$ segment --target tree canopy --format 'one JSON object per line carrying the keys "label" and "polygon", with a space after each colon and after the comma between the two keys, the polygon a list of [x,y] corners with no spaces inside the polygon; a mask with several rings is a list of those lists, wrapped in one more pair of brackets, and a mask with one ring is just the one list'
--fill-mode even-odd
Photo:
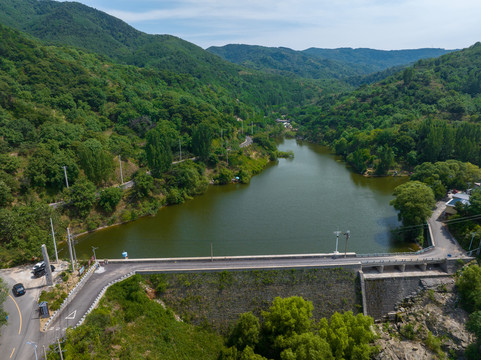
{"label": "tree canopy", "polygon": [[395,209],[399,211],[398,218],[402,221],[403,226],[407,228],[404,233],[406,238],[411,237],[411,240],[422,240],[422,228],[427,219],[431,216],[435,201],[434,194],[431,188],[419,181],[410,181],[395,188],[394,193],[395,199],[391,201],[391,205],[393,205]]}

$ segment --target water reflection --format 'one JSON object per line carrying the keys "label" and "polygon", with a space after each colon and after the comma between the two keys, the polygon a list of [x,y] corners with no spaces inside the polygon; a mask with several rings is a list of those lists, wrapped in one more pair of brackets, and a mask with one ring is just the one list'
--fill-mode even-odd
{"label": "water reflection", "polygon": [[366,178],[351,172],[339,158],[331,154],[328,148],[287,139],[280,142],[279,147],[282,151],[294,151],[295,159],[280,159],[250,181],[249,185],[233,184],[225,186],[211,186],[205,194],[183,204],[161,209],[156,216],[140,219],[134,222],[85,236],[77,248],[77,255],[90,256],[92,246],[96,246],[99,257],[120,257],[121,251],[128,251],[130,257],[158,257],[209,256],[212,243],[215,255],[282,254],[293,253],[330,252],[335,249],[335,230],[352,231],[347,250],[360,253],[373,252],[386,252],[398,249],[392,241],[390,230],[398,225],[396,213],[389,204],[394,187],[407,180],[406,178]]}

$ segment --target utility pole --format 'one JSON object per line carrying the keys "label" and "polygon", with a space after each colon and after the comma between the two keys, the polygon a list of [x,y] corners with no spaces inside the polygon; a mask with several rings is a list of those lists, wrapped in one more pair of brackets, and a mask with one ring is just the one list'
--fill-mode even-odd
{"label": "utility pole", "polygon": [[56,259],[56,264],[58,264],[58,256],[55,237],[54,231],[52,218],[50,218],[51,228],[53,240],[54,247]]}
{"label": "utility pole", "polygon": [[45,263],[45,269],[46,285],[49,286],[53,285],[53,281],[52,272],[46,246],[44,243],[41,247],[44,261]]}
{"label": "utility pole", "polygon": [[468,250],[469,252],[471,249],[474,237],[476,233],[472,233],[472,236]]}
{"label": "utility pole", "polygon": [[66,166],[63,166],[65,179],[67,190],[69,187],[68,179],[67,175]]}
{"label": "utility pole", "polygon": [[336,236],[336,245],[334,254],[338,254],[338,247],[339,235],[343,232],[339,231],[335,231],[334,233]]}
{"label": "utility pole", "polygon": [[58,348],[61,360],[64,360],[63,357],[62,351],[59,339],[57,339]]}
{"label": "utility pole", "polygon": [[179,137],[179,151],[180,161],[182,161],[182,151],[181,144],[181,140]]}
{"label": "utility pole", "polygon": [[71,260],[72,272],[75,271],[75,267],[73,255],[71,242],[70,237],[70,232],[68,227],[67,230],[67,239],[69,251],[70,256]]}
{"label": "utility pole", "polygon": [[345,249],[345,259],[347,256],[347,243],[350,235],[350,231],[348,230],[343,234],[346,236]]}
{"label": "utility pole", "polygon": [[75,239],[73,235],[71,235],[71,241],[73,253],[75,264],[77,264],[77,260],[75,246]]}
{"label": "utility pole", "polygon": [[123,184],[124,183],[123,178],[122,167],[121,156],[120,153],[118,157],[119,157],[120,170],[121,184]]}

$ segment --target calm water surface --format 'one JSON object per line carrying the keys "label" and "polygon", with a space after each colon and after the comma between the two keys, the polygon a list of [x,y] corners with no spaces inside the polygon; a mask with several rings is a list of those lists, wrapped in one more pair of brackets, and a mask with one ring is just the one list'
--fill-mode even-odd
{"label": "calm water surface", "polygon": [[[212,242],[214,255],[240,255],[332,252],[335,248],[335,236],[333,232],[350,230],[348,250],[359,253],[378,252],[388,252],[400,250],[392,240],[390,230],[399,225],[396,212],[389,204],[394,188],[408,179],[399,177],[365,178],[350,171],[340,159],[330,154],[328,148],[287,139],[279,144],[279,150],[292,150],[295,155],[294,159],[281,159],[253,178],[249,185],[234,184],[225,186],[211,186],[205,194],[183,204],[162,208],[156,216],[143,218],[131,223],[92,233],[81,238],[77,247],[77,256],[86,257],[92,254],[91,246],[99,247],[96,252],[98,257],[120,258],[122,251],[127,251],[130,258],[160,257],[209,256]],[[339,243],[339,251],[344,251],[344,236]]]}

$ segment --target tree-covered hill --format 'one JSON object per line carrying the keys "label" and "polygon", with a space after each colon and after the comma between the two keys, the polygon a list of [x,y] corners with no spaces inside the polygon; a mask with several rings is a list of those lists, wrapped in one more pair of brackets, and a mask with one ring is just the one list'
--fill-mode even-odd
{"label": "tree-covered hill", "polygon": [[365,48],[340,48],[334,49],[310,48],[302,51],[302,53],[321,58],[334,60],[353,65],[356,64],[367,68],[369,72],[373,72],[382,71],[389,68],[398,66],[411,64],[419,60],[429,58],[435,58],[453,51],[444,49],[436,48],[407,49],[403,50],[380,50]]}
{"label": "tree-covered hill", "polygon": [[315,79],[330,79],[335,78],[339,79],[366,73],[368,72],[367,67],[360,65],[352,65],[329,59],[311,56],[302,52],[286,48],[279,48],[258,46],[230,44],[220,47],[210,47],[206,50],[211,52],[233,63],[256,69],[274,73],[287,74],[293,74],[301,77]]}
{"label": "tree-covered hill", "polygon": [[[260,129],[267,126],[269,120],[253,106],[244,103],[220,86],[214,86],[190,75],[114,63],[98,55],[67,47],[46,46],[0,24],[0,265],[20,263],[40,254],[40,244],[49,242],[49,218],[53,217],[61,236],[68,224],[89,229],[103,225],[132,220],[141,215],[155,212],[162,203],[178,203],[205,190],[208,182],[204,170],[207,163],[217,167],[229,181],[234,175],[230,169],[225,169],[224,152],[226,147],[219,140],[222,130],[224,142],[229,141],[232,151],[229,155],[231,169],[245,182],[268,161],[260,157],[257,163],[236,146],[240,141],[241,120],[252,122]],[[277,93],[269,94],[260,86],[258,95],[250,89],[246,94],[267,103],[286,95],[275,85]],[[119,183],[119,155],[124,168],[124,177],[136,183],[130,192],[109,186]],[[185,162],[171,167],[173,152],[178,155],[181,149],[184,157],[200,156],[202,163]],[[57,212],[46,204],[66,199],[68,206]],[[71,188],[65,189],[64,166]],[[163,155],[155,160],[151,155],[160,149]],[[115,214],[116,205],[123,201],[125,206]],[[145,174],[145,168],[149,168],[156,180]]]}
{"label": "tree-covered hill", "polygon": [[425,161],[433,162],[455,159],[481,165],[481,128],[479,124],[481,108],[481,44],[477,43],[469,48],[444,55],[438,58],[421,60],[412,66],[376,84],[363,86],[353,93],[344,95],[326,96],[316,106],[304,107],[294,115],[303,126],[301,131],[306,137],[333,145],[337,153],[346,156],[347,160],[359,171],[363,172],[369,167],[374,167],[379,174],[383,174],[390,168],[398,166],[410,167]]}
{"label": "tree-covered hill", "polygon": [[[451,51],[442,49],[424,49],[388,51],[368,49],[353,49],[349,48],[333,49],[324,49],[312,48],[302,51],[296,51],[291,49],[235,44],[230,44],[220,47],[211,47],[207,50],[233,63],[268,72],[294,75],[311,79],[342,79],[354,85],[378,81],[399,70],[387,70],[393,67],[405,66],[411,64],[420,59],[440,56]],[[370,76],[366,75],[376,73]]]}
{"label": "tree-covered hill", "polygon": [[[297,103],[316,95],[319,90],[319,85],[304,85],[295,80],[272,74],[259,73],[252,77],[252,71],[231,63],[193,44],[171,35],[151,35],[139,31],[122,21],[103,12],[75,2],[60,2],[49,0],[1,0],[0,5],[0,23],[24,32],[49,44],[61,46],[71,46],[105,56],[116,62],[143,67],[151,67],[180,74],[188,74],[206,83],[228,89],[232,96],[244,101],[254,103],[260,107],[288,102]],[[338,88],[347,86],[336,84],[324,84],[323,89]]]}

